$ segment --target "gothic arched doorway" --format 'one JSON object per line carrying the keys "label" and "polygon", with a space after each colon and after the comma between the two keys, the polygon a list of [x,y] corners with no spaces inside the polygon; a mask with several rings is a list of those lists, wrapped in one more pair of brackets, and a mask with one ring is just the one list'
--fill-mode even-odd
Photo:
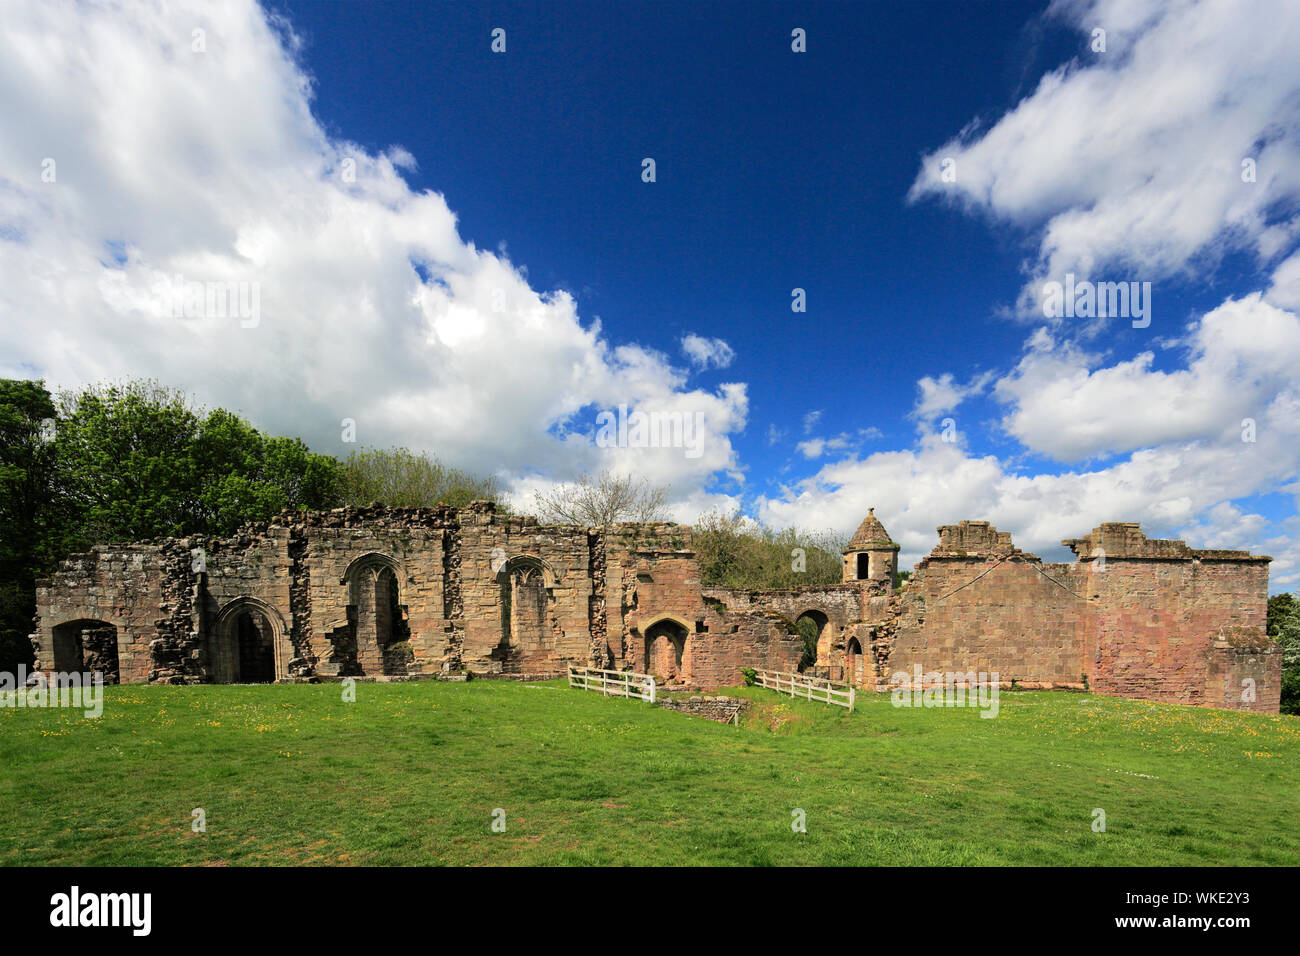
{"label": "gothic arched doorway", "polygon": [[271,683],[285,675],[289,657],[288,640],[282,619],[275,609],[256,598],[242,597],[227,604],[217,616],[206,643],[208,677],[213,683],[228,684]]}
{"label": "gothic arched doorway", "polygon": [[235,679],[236,683],[272,683],[275,679],[274,634],[271,625],[261,613],[246,609],[235,616],[233,630],[238,666]]}

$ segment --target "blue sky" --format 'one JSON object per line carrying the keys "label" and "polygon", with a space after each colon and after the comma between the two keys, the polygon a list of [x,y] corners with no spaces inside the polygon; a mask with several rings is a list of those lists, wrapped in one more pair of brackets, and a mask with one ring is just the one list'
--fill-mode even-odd
{"label": "blue sky", "polygon": [[[337,455],[353,450],[340,423],[352,420],[362,445],[406,444],[499,476],[519,499],[582,471],[612,467],[672,485],[675,517],[737,508],[771,523],[850,531],[872,505],[913,562],[931,548],[938,524],[985,517],[1046,558],[1102,520],[1140,520],[1148,534],[1275,554],[1274,588],[1300,586],[1300,401],[1294,389],[1300,353],[1300,120],[1299,13],[1279,1],[1245,16],[1229,2],[692,4],[226,3],[93,10],[62,1],[22,7],[0,49],[0,101],[14,119],[1,133],[0,219],[4,374],[40,375],[58,386],[147,374]],[[1040,286],[1070,272],[1085,280],[1151,282],[1151,323],[1043,316]],[[703,450],[602,448],[593,440],[599,411],[620,405],[703,416]],[[159,298],[171,283],[243,282],[258,293],[256,322],[171,308]],[[792,289],[806,290],[807,312],[791,312]],[[791,51],[792,29],[806,30],[807,52]],[[656,160],[656,182],[641,181],[643,158]],[[506,52],[489,49],[496,27],[506,30]],[[955,160],[955,181],[937,176],[943,158]]]}
{"label": "blue sky", "polygon": [[[772,490],[816,468],[796,450],[805,414],[821,411],[816,435],[880,429],[864,449],[911,441],[915,381],[939,368],[964,377],[998,365],[1021,344],[1024,329],[995,316],[1019,291],[1023,238],[931,203],[906,202],[921,156],[976,116],[999,113],[1079,45],[1065,30],[1030,27],[1042,4],[905,4],[890,6],[743,4],[312,4],[280,5],[306,43],[301,58],[316,80],[316,113],[326,127],[377,151],[399,142],[419,160],[412,187],[440,191],[458,216],[462,236],[485,248],[503,246],[539,289],[567,288],[586,319],[598,317],[611,338],[673,352],[687,333],[723,338],[737,353],[729,368],[707,370],[700,382],[752,382],[749,425],[736,439],[752,490]],[[487,40],[494,26],[507,28],[507,53],[493,58]],[[810,54],[794,55],[789,32],[796,24],[808,31]],[[640,162],[647,155],[657,160],[657,182],[642,183]],[[791,313],[791,289],[807,290],[809,311]],[[785,437],[771,445],[771,426]]]}

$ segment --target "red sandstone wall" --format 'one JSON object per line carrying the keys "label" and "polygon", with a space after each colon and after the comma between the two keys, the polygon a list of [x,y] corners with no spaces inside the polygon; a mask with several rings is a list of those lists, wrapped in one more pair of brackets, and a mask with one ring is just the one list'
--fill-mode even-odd
{"label": "red sandstone wall", "polygon": [[804,648],[802,638],[780,619],[758,615],[731,612],[724,614],[710,608],[705,613],[704,625],[706,630],[693,636],[688,646],[691,650],[691,669],[689,675],[692,682],[706,689],[737,684],[742,680],[741,670],[748,667],[787,672],[795,671]]}
{"label": "red sandstone wall", "polygon": [[[1228,560],[1169,560],[1107,556],[1104,570],[1087,575],[1099,603],[1098,626],[1090,646],[1093,691],[1104,694],[1239,709],[1276,711],[1281,679],[1272,679],[1273,666],[1263,636],[1267,610],[1267,561]],[[1256,665],[1228,650],[1224,638],[1232,628],[1255,629],[1254,641],[1246,634],[1246,643],[1262,649]],[[1252,676],[1263,691],[1255,702],[1242,701],[1240,679]],[[1235,691],[1224,682],[1237,679]]]}
{"label": "red sandstone wall", "polygon": [[279,618],[275,658],[277,679],[288,675],[287,664],[295,655],[290,636],[291,624],[289,530],[281,527],[268,529],[267,533],[207,542],[204,547],[206,568],[204,595],[201,612],[203,622],[202,665],[210,677],[231,672],[231,661],[218,661],[218,657],[237,654],[237,646],[219,646],[216,622],[233,601],[252,596],[268,605]]}
{"label": "red sandstone wall", "polygon": [[[1280,652],[1264,637],[1268,560],[1241,552],[1194,551],[1181,542],[1147,540],[1135,523],[1106,523],[1087,537],[1067,542],[1082,558],[1077,564],[1041,564],[984,521],[941,527],[939,544],[902,593],[878,593],[857,585],[784,592],[743,592],[701,588],[689,529],[667,523],[614,526],[607,535],[594,529],[539,526],[534,519],[495,515],[487,505],[463,509],[350,509],[281,518],[227,540],[206,542],[208,571],[202,589],[188,557],[197,538],[100,549],[67,561],[53,580],[38,582],[37,667],[54,668],[54,627],[77,620],[104,621],[117,628],[121,680],[185,682],[211,679],[213,623],[233,602],[256,597],[282,621],[276,676],[282,677],[288,655],[314,663],[319,674],[337,672],[335,642],[346,637],[354,595],[344,577],[353,561],[367,554],[384,554],[399,570],[400,603],[407,608],[414,673],[433,674],[448,666],[545,674],[572,662],[646,668],[645,631],[658,620],[675,620],[685,636],[680,676],[703,687],[736,683],[744,666],[794,671],[803,648],[791,621],[814,610],[828,619],[818,655],[843,668],[850,636],[861,641],[866,682],[920,664],[924,671],[998,671],[1001,681],[1029,686],[1078,686],[1085,675],[1094,692],[1276,713],[1280,688]],[[511,559],[546,567],[545,595],[535,594],[534,618],[526,628],[510,628],[497,571]]]}
{"label": "red sandstone wall", "polygon": [[[351,587],[343,579],[353,562],[369,554],[384,555],[398,564],[399,605],[405,606],[414,660],[412,673],[438,673],[447,648],[448,636],[444,612],[443,563],[443,539],[446,532],[442,528],[310,527],[305,531],[310,603],[310,654],[318,660],[318,673],[338,674],[340,645],[350,636],[348,610],[352,600]],[[379,665],[375,654],[363,654],[373,670]]]}
{"label": "red sandstone wall", "polygon": [[894,671],[912,672],[918,663],[925,672],[997,672],[1004,686],[1014,680],[1024,687],[1082,686],[1084,637],[1092,627],[1092,612],[1079,587],[1077,575],[1069,565],[1042,565],[1028,556],[1009,560],[982,557],[930,558],[915,574],[902,598],[897,638],[889,659],[888,674],[878,675],[886,682]]}
{"label": "red sandstone wall", "polygon": [[[461,593],[463,604],[463,662],[472,669],[492,672],[549,673],[562,669],[567,661],[585,664],[590,660],[592,639],[589,626],[593,591],[591,558],[587,529],[576,527],[542,527],[532,518],[462,513],[459,546]],[[511,649],[507,637],[510,623],[503,616],[504,601],[498,573],[506,561],[533,558],[545,563],[547,583],[543,627],[525,629],[525,644]]]}
{"label": "red sandstone wall", "polygon": [[[660,656],[647,662],[645,633],[656,621],[667,618],[684,627],[687,633],[682,658],[681,676],[690,683],[705,688],[738,684],[744,667],[789,671],[796,669],[802,650],[802,640],[781,617],[754,604],[738,609],[724,608],[704,600],[705,593],[700,585],[698,564],[690,547],[689,530],[672,524],[649,527],[622,526],[610,535],[608,545],[607,586],[607,614],[611,636],[621,630],[622,660],[635,671],[647,668],[663,677],[675,669]],[[846,607],[857,599],[853,588],[835,598]]]}
{"label": "red sandstone wall", "polygon": [[1262,646],[1255,642],[1239,647],[1225,641],[1216,643],[1209,654],[1204,701],[1207,706],[1277,714],[1280,708],[1282,654],[1276,646]]}
{"label": "red sandstone wall", "polygon": [[[871,625],[892,616],[889,581],[881,579],[789,590],[772,589],[750,590],[711,587],[703,589],[703,596],[708,600],[719,602],[733,611],[757,614],[776,614],[791,624],[807,613],[821,625],[812,673],[835,680],[850,680],[855,675],[862,676],[862,686],[875,686],[875,668],[871,646],[873,629]],[[855,637],[864,651],[853,659],[862,667],[851,668],[848,652],[848,642]],[[792,672],[798,667],[800,653],[789,666],[780,668]]]}

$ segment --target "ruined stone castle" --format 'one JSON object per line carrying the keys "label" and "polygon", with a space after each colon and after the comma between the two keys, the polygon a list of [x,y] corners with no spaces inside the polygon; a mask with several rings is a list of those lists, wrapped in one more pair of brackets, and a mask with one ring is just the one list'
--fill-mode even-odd
{"label": "ruined stone castle", "polygon": [[899,547],[870,512],[844,552],[842,582],[831,586],[751,591],[702,586],[689,528],[669,523],[622,524],[606,528],[540,525],[534,518],[501,514],[488,502],[461,509],[346,508],[328,512],[288,512],[227,539],[188,538],[101,547],[66,560],[53,578],[38,582],[37,668],[46,672],[97,669],[124,683],[244,683],[345,677],[404,678],[461,674],[559,675],[569,663],[653,673],[667,682],[705,688],[735,684],[745,667],[795,671],[805,650],[797,622],[810,619],[818,634],[813,670],[821,676],[883,691],[896,673],[997,672],[1002,687],[1086,689],[1096,693],[1207,706],[1278,712],[1281,653],[1265,633],[1269,558],[1240,551],[1190,549],[1183,541],[1147,539],[1132,523],[1106,523],[1085,537],[1064,542],[1077,556],[1072,563],[1048,563],[1013,546],[1010,535],[978,520],[940,527],[938,545],[901,584],[897,564]]}

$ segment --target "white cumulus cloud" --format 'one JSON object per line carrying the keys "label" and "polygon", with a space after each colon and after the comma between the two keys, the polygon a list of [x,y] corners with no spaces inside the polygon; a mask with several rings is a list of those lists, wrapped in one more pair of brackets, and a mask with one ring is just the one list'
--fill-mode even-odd
{"label": "white cumulus cloud", "polygon": [[[631,343],[611,343],[565,292],[534,289],[514,262],[463,240],[444,196],[412,189],[403,177],[419,160],[397,145],[376,154],[326,132],[313,114],[310,79],[295,59],[296,37],[250,0],[90,3],[53,1],[7,5],[0,45],[0,305],[0,375],[43,377],[56,387],[129,377],[151,377],[189,389],[204,403],[240,409],[269,431],[301,435],[320,451],[346,455],[341,422],[354,419],[358,445],[402,443],[514,482],[531,473],[560,474],[612,465],[672,484],[681,500],[702,500],[715,474],[735,474],[738,465],[730,437],[744,428],[749,405],[743,383],[693,389],[664,356]],[[599,447],[593,439],[598,411],[619,407],[691,415],[703,432],[699,455],[675,448]],[[186,283],[234,283],[259,305],[255,322],[200,309],[186,317],[173,315],[163,292]],[[710,364],[724,366],[729,346],[697,337]]]}
{"label": "white cumulus cloud", "polygon": [[683,352],[694,366],[702,369],[711,367],[724,368],[730,365],[734,359],[735,353],[731,346],[719,338],[707,338],[692,333],[682,337],[681,346]]}
{"label": "white cumulus cloud", "polygon": [[[1244,6],[1235,0],[1063,0],[1048,12],[1079,31],[1082,50],[1075,59],[1044,76],[1034,92],[990,126],[975,123],[924,158],[910,198],[935,197],[1038,231],[1038,258],[1021,304],[1028,311],[1037,306],[1036,281],[1112,270],[1102,278],[1151,281],[1193,268],[1208,269],[1228,249],[1246,250],[1266,263],[1295,243],[1296,220],[1276,215],[1300,196],[1300,11],[1287,0],[1269,0]],[[1106,52],[1093,52],[1089,40],[1097,27],[1106,31]],[[944,160],[955,160],[955,181],[943,181]],[[1254,182],[1243,182],[1245,160],[1253,162]]]}

